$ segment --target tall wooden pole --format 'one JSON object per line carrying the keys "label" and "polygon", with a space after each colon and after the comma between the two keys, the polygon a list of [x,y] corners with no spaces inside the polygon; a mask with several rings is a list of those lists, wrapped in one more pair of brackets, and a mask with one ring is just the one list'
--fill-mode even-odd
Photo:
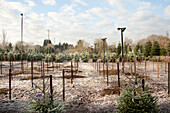
{"label": "tall wooden pole", "polygon": [[119,69],[119,62],[117,62],[117,70],[118,78],[118,82],[119,94],[120,96],[120,82]]}

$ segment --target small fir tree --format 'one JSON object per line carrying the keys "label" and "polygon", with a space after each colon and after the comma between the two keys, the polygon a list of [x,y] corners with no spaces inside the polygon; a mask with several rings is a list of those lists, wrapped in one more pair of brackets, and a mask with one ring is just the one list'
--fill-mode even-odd
{"label": "small fir tree", "polygon": [[160,46],[158,42],[159,41],[154,41],[153,48],[152,46],[151,52],[151,56],[159,56],[160,54]]}
{"label": "small fir tree", "polygon": [[148,43],[147,41],[145,45],[144,56],[148,57],[149,56],[150,56],[152,45],[152,44],[149,40]]}
{"label": "small fir tree", "polygon": [[121,44],[119,43],[117,47],[116,52],[117,56],[119,56],[121,52]]}

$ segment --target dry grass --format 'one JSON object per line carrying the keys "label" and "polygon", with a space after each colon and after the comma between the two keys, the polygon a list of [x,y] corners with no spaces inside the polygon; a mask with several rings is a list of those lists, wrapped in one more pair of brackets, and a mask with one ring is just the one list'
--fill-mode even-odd
{"label": "dry grass", "polygon": [[[73,75],[73,78],[86,78],[88,77],[77,75]],[[64,78],[69,79],[71,79],[71,75],[68,75],[64,76]],[[58,78],[62,78],[62,76],[58,76],[60,77],[56,77]]]}
{"label": "dry grass", "polygon": [[[145,75],[147,76],[141,75],[140,75],[136,73],[137,77],[140,78],[144,78],[149,79],[149,76]],[[135,73],[124,73],[125,75],[130,76],[132,75],[135,76]]]}
{"label": "dry grass", "polygon": [[[28,76],[30,77],[21,78],[20,80],[31,80],[32,78],[32,76]],[[33,79],[42,79],[43,77],[44,76],[34,76],[33,75]],[[44,77],[44,78],[49,78],[51,76],[45,76]]]}
{"label": "dry grass", "polygon": [[107,95],[116,94],[118,95],[119,94],[119,90],[118,86],[114,86],[114,88],[108,88],[103,90],[101,94],[103,96]]}
{"label": "dry grass", "polygon": [[[118,71],[116,70],[108,70],[108,75],[117,75],[118,73]],[[99,72],[102,74],[104,73],[107,74],[107,70],[103,70]]]}
{"label": "dry grass", "polygon": [[[31,74],[31,71],[27,70],[23,71],[12,72],[12,76],[23,74]],[[35,75],[41,74],[39,73],[33,72],[34,76]],[[3,76],[9,76],[9,73],[8,73]]]}
{"label": "dry grass", "polygon": [[7,94],[9,90],[10,89],[5,88],[1,88],[0,90],[0,94]]}

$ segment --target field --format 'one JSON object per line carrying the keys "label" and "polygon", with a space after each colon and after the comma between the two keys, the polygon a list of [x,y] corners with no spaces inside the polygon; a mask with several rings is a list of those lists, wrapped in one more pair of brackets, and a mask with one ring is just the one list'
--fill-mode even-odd
{"label": "field", "polygon": [[[99,67],[99,62],[93,63],[95,62],[89,62],[85,63],[83,62],[79,62],[77,67],[77,61],[75,64],[73,61],[73,83],[71,86],[71,62],[55,63],[49,63],[47,69],[47,63],[44,63],[45,81],[49,82],[49,75],[52,75],[53,79],[52,82],[54,92],[56,92],[56,96],[58,95],[60,100],[64,99],[63,98],[63,83],[62,72],[64,68],[65,72],[65,102],[64,100],[65,106],[65,111],[70,113],[89,112],[105,113],[114,111],[116,107],[119,94],[118,86],[117,63],[113,62],[108,63],[108,69],[107,67],[107,63],[105,63],[105,77],[103,74],[103,63],[100,63]],[[11,112],[21,112],[26,109],[29,104],[30,97],[29,95],[33,94],[31,78],[31,62],[24,61],[24,75],[20,68],[20,62],[13,62],[12,74],[11,87],[11,97],[13,102],[9,104],[9,79],[8,75],[9,71],[9,62],[2,62],[3,66],[2,67],[2,73],[0,76],[1,85],[0,83],[0,112],[4,113],[9,111]],[[170,111],[170,99],[168,96],[168,62],[160,62],[146,61],[146,73],[145,70],[145,62],[143,61],[141,62],[136,62],[136,74],[138,75],[138,79],[145,79],[145,84],[149,85],[149,90],[153,91],[153,95],[158,96],[159,100],[158,102],[160,106],[160,112],[166,112]],[[134,72],[134,62],[125,62],[125,66],[124,73],[126,74],[122,74],[122,65],[120,61],[119,65],[120,71],[120,87],[129,83],[129,79],[127,78],[132,78],[131,71]],[[42,87],[43,82],[41,74],[41,62],[33,62],[33,69],[34,82],[37,86]],[[159,65],[159,75],[158,72],[158,63]],[[108,70],[108,80],[107,77],[107,68]]]}

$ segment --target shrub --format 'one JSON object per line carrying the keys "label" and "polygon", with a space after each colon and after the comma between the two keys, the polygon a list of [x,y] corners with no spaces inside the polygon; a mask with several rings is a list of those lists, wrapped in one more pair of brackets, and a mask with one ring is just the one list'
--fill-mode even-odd
{"label": "shrub", "polygon": [[29,106],[29,110],[27,110],[28,112],[33,113],[37,113],[35,112],[42,113],[63,113],[64,111],[64,105],[60,100],[59,102],[58,98],[54,100],[53,106],[52,108],[51,103],[50,94],[48,93],[46,93],[45,100],[44,104],[43,101],[43,95],[41,94],[37,94],[35,95],[34,93],[34,97],[32,96],[31,96],[34,101],[31,101]]}
{"label": "shrub", "polygon": [[118,103],[117,112],[120,113],[158,113],[158,107],[157,103],[158,99],[156,96],[152,96],[150,91],[147,91],[147,85],[146,87],[144,91],[143,92],[142,86],[138,81],[138,85],[135,85],[134,82],[130,82],[132,83],[130,84],[125,87],[121,88],[121,94],[119,98],[118,99]]}
{"label": "shrub", "polygon": [[97,60],[97,55],[93,55],[93,62],[96,62]]}
{"label": "shrub", "polygon": [[[52,94],[51,96],[50,92],[50,87],[49,89],[50,84],[48,84],[48,79],[45,84],[44,82],[43,85],[43,89],[37,85],[35,84],[36,87],[34,88],[33,86],[33,89],[34,93],[29,96],[32,98],[30,104],[28,105],[27,112],[34,113],[63,113],[64,111],[64,103],[58,99],[58,94],[57,96],[54,96],[55,95],[56,95],[56,92]],[[51,97],[53,95],[53,99],[54,97],[53,101],[53,104],[51,104]],[[37,88],[38,90],[38,91],[36,90]]]}

